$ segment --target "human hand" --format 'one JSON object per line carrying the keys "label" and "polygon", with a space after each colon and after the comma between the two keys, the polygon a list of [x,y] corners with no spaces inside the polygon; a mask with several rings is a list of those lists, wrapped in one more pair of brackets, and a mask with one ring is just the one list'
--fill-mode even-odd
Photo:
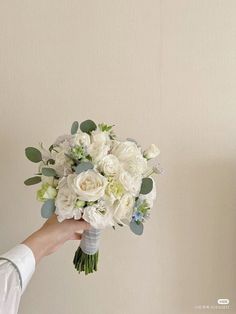
{"label": "human hand", "polygon": [[64,220],[63,222],[59,223],[55,214],[44,223],[42,227],[31,235],[24,241],[22,243],[28,246],[32,251],[35,257],[36,263],[38,263],[43,257],[48,255],[54,252],[63,245],[66,241],[71,240],[80,240],[82,235],[81,232],[90,228],[89,224],[83,220],[73,220],[75,219]]}

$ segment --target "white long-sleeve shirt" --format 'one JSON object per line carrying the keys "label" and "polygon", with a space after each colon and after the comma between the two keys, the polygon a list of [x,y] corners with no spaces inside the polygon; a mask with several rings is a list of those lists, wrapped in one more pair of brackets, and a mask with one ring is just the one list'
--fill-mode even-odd
{"label": "white long-sleeve shirt", "polygon": [[6,253],[0,256],[0,314],[17,314],[18,310],[20,299],[34,272],[35,268],[35,259],[33,253],[29,247],[23,244],[20,244],[15,247]]}

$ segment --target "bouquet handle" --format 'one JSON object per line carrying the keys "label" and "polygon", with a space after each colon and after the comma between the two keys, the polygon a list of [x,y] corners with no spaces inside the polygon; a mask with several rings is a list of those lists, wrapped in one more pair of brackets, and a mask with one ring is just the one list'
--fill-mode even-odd
{"label": "bouquet handle", "polygon": [[73,263],[76,269],[79,273],[84,271],[86,275],[90,273],[93,273],[93,271],[97,271],[98,258],[99,252],[99,245],[101,234],[101,230],[99,229],[92,228],[83,232],[82,239],[80,245],[75,253]]}

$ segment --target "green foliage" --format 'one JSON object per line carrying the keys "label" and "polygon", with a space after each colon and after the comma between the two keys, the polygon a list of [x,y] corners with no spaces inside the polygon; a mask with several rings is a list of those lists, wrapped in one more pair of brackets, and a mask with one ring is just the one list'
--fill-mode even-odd
{"label": "green foliage", "polygon": [[136,223],[138,222],[132,221],[131,221],[129,225],[132,232],[137,235],[141,235],[143,232],[144,227],[142,223],[143,222]]}
{"label": "green foliage", "polygon": [[77,145],[71,149],[71,155],[70,155],[73,160],[79,160],[85,158],[85,152],[82,146]]}
{"label": "green foliage", "polygon": [[25,185],[28,186],[40,183],[41,181],[41,177],[37,176],[36,176],[29,178],[26,180],[24,182]]}
{"label": "green foliage", "polygon": [[75,171],[78,175],[80,173],[86,171],[90,169],[93,169],[94,166],[93,165],[91,162],[81,162],[80,164],[76,166]]}
{"label": "green foliage", "polygon": [[25,150],[25,154],[28,159],[32,162],[37,163],[41,161],[42,161],[42,155],[40,151],[36,148],[32,147],[27,147]]}
{"label": "green foliage", "polygon": [[146,215],[148,211],[149,209],[150,211],[150,208],[145,200],[141,205],[138,206],[137,210],[143,214],[144,215]]}
{"label": "green foliage", "polygon": [[83,121],[80,125],[80,129],[81,131],[86,133],[91,134],[91,132],[97,129],[97,127],[95,123],[91,120],[85,120],[87,121]]}
{"label": "green foliage", "polygon": [[108,132],[112,129],[114,125],[108,125],[104,123],[100,123],[102,124],[98,124],[99,129],[104,132]]}
{"label": "green foliage", "polygon": [[53,213],[54,213],[55,209],[55,203],[53,199],[48,199],[48,201],[47,199],[43,205],[42,204],[41,212],[41,216],[44,218],[50,218]]}
{"label": "green foliage", "polygon": [[78,121],[74,121],[71,127],[71,134],[73,135],[77,133],[79,126],[79,125]]}
{"label": "green foliage", "polygon": [[53,168],[49,168],[45,167],[43,168],[42,169],[42,173],[44,176],[53,177],[57,176],[56,172]]}
{"label": "green foliage", "polygon": [[53,159],[48,159],[47,161],[47,165],[50,164],[52,165],[55,164],[55,160]]}
{"label": "green foliage", "polygon": [[49,151],[51,152],[53,150],[54,146],[53,143],[51,146],[50,144]]}
{"label": "green foliage", "polygon": [[151,192],[153,188],[153,182],[151,178],[145,177],[147,178],[143,178],[142,180],[142,184],[141,187],[140,194],[147,194]]}

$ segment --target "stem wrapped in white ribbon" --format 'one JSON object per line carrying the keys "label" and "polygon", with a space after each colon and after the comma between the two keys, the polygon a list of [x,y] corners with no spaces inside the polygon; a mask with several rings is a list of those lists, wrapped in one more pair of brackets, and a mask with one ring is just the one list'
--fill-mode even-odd
{"label": "stem wrapped in white ribbon", "polygon": [[80,245],[75,254],[73,262],[75,267],[79,273],[84,271],[86,275],[93,272],[93,271],[97,271],[98,257],[99,249],[99,245],[101,234],[101,230],[92,228],[91,229],[84,231]]}

